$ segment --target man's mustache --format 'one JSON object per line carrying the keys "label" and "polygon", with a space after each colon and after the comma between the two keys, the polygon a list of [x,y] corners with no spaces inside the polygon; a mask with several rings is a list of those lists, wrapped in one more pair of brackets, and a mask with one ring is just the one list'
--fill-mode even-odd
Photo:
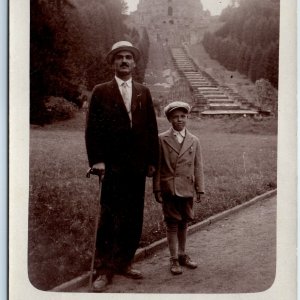
{"label": "man's mustache", "polygon": [[120,65],[121,67],[125,66],[129,67],[129,64],[128,64],[124,62]]}

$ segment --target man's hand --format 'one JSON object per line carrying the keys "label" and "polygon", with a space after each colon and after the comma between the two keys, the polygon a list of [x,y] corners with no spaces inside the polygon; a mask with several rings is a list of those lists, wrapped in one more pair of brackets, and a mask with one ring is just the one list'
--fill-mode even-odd
{"label": "man's hand", "polygon": [[104,177],[105,173],[105,163],[101,163],[103,162],[95,164],[92,167],[92,169],[96,171],[98,174],[99,172],[99,179],[102,181]]}
{"label": "man's hand", "polygon": [[161,194],[161,193],[159,190],[158,192],[154,192],[155,199],[158,203],[162,203],[163,201]]}
{"label": "man's hand", "polygon": [[149,165],[147,171],[147,177],[153,177],[154,174],[156,170],[154,166],[153,165]]}

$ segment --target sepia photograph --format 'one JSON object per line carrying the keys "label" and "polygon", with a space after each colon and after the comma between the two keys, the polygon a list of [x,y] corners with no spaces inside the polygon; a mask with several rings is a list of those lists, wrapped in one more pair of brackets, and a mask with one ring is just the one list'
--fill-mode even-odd
{"label": "sepia photograph", "polygon": [[[21,1],[11,1],[10,26],[11,45],[26,45],[20,58],[11,54],[10,69],[10,97],[16,108],[10,108],[10,151],[10,294],[14,300],[28,294],[33,299],[78,299],[96,297],[106,299],[124,297],[194,297],[198,299],[296,299],[296,71],[295,41],[289,42],[295,32],[294,1],[266,0],[31,0],[24,7],[24,14],[16,13]],[[25,35],[17,35],[18,23],[27,26]]]}

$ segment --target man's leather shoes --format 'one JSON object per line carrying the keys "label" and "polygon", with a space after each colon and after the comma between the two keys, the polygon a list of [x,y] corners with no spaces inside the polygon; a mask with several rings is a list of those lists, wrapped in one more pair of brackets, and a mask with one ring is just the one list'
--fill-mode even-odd
{"label": "man's leather shoes", "polygon": [[143,277],[142,272],[138,270],[131,267],[128,267],[123,271],[120,273],[126,277],[134,279],[142,279]]}
{"label": "man's leather shoes", "polygon": [[106,275],[105,274],[101,274],[103,275],[98,276],[96,280],[93,283],[93,290],[91,291],[99,293],[104,292],[108,287],[108,283],[109,285],[110,281]]}

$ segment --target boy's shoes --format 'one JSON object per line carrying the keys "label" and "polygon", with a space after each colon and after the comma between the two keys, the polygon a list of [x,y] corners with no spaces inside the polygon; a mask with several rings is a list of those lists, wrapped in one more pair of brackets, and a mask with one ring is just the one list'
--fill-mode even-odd
{"label": "boy's shoes", "polygon": [[110,282],[110,281],[106,275],[104,274],[102,274],[97,277],[97,278],[93,283],[93,292],[95,292],[99,293],[103,292],[107,289]]}
{"label": "boy's shoes", "polygon": [[142,272],[138,270],[133,268],[130,266],[126,268],[126,269],[121,272],[121,276],[122,275],[129,278],[136,279],[142,279],[143,277]]}
{"label": "boy's shoes", "polygon": [[191,259],[188,255],[184,254],[185,255],[179,255],[178,259],[179,263],[181,266],[185,266],[189,268],[193,269],[197,268],[197,263],[191,260]]}
{"label": "boy's shoes", "polygon": [[170,270],[173,275],[177,275],[182,274],[182,268],[180,267],[178,259],[174,258],[171,258],[170,261]]}

